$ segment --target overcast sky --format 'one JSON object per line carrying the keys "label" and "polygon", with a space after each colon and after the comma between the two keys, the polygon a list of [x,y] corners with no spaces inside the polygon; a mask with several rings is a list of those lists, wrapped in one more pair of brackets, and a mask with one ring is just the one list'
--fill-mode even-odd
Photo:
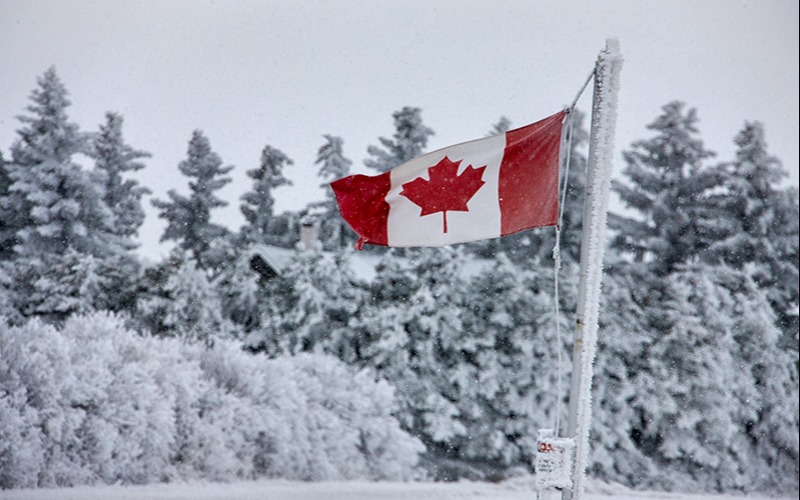
{"label": "overcast sky", "polygon": [[[670,100],[681,100],[698,110],[701,137],[721,162],[733,158],[733,138],[748,119],[764,123],[769,149],[791,173],[790,184],[798,185],[798,5],[794,0],[731,1],[727,0],[481,1],[312,1],[156,0],[152,1],[0,0],[0,148],[7,157],[37,78],[54,64],[71,97],[70,118],[87,131],[96,130],[109,109],[125,117],[124,134],[128,144],[153,154],[137,178],[162,200],[170,187],[185,193],[187,180],[177,172],[194,128],[203,130],[225,163],[234,165],[233,182],[220,194],[231,203],[215,217],[235,231],[242,224],[238,198],[251,187],[244,171],[257,167],[262,148],[268,144],[283,151],[296,162],[286,173],[296,186],[277,191],[278,210],[299,208],[322,195],[313,162],[326,134],[341,136],[355,172],[362,172],[367,146],[393,133],[392,113],[406,105],[421,107],[425,123],[437,132],[428,146],[432,149],[484,136],[502,115],[517,127],[550,115],[572,101],[609,37],[618,37],[623,58],[616,141],[615,171],[622,169],[621,152],[634,141],[651,136],[646,127]],[[142,254],[155,257],[167,251],[156,243],[164,227],[148,203],[149,217],[141,231]],[[586,112],[591,104],[589,91],[578,104]]]}

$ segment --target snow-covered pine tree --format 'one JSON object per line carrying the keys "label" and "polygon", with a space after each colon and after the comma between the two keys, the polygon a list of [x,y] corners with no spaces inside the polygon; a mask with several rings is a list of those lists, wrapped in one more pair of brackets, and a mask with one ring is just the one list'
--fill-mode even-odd
{"label": "snow-covered pine tree", "polygon": [[487,136],[492,136],[502,134],[506,132],[511,129],[511,120],[505,116],[501,116],[496,123],[492,125],[492,127],[487,134]]}
{"label": "snow-covered pine tree", "polygon": [[324,181],[321,186],[325,191],[325,200],[315,205],[323,209],[317,218],[319,238],[325,250],[339,250],[351,245],[356,241],[357,237],[355,233],[339,214],[337,203],[329,183],[349,175],[352,161],[345,157],[343,151],[343,141],[340,137],[325,135],[326,143],[319,148],[315,164],[320,166],[318,175]]}
{"label": "snow-covered pine tree", "polygon": [[682,266],[666,277],[646,276],[647,271],[635,266],[622,273],[621,265],[605,276],[604,308],[614,313],[605,315],[595,370],[594,397],[597,404],[593,436],[594,448],[591,469],[598,477],[640,487],[656,487],[669,490],[744,491],[792,491],[796,486],[797,443],[787,438],[797,426],[797,359],[780,346],[780,338],[763,290],[758,289],[747,273],[724,265],[702,265]]}
{"label": "snow-covered pine tree", "polygon": [[[325,280],[325,276],[317,271],[320,267],[330,267],[330,262],[317,247],[306,251],[298,249],[289,267],[281,277],[281,291],[275,294],[274,298],[278,305],[277,312],[279,316],[277,329],[268,327],[261,335],[277,337],[260,342],[266,345],[277,345],[281,353],[295,354],[302,352],[324,352],[324,343],[330,332],[325,317],[327,295],[318,280]],[[266,326],[275,326],[266,321]]]}
{"label": "snow-covered pine tree", "polygon": [[712,197],[712,223],[723,229],[720,239],[712,244],[705,259],[715,262],[721,261],[738,269],[749,268],[758,286],[766,290],[780,326],[788,340],[794,337],[795,342],[787,342],[797,350],[798,260],[798,214],[797,191],[780,187],[780,182],[789,175],[778,159],[768,153],[763,126],[757,122],[748,122],[735,138],[737,148],[735,161],[724,163],[717,167],[722,179],[722,190]]}
{"label": "snow-covered pine tree", "polygon": [[23,303],[21,310],[25,316],[38,316],[61,322],[73,314],[88,314],[96,310],[114,310],[118,304],[110,303],[111,298],[116,298],[119,293],[115,285],[131,285],[122,281],[117,273],[105,268],[105,260],[96,258],[90,254],[81,253],[69,248],[63,255],[53,255],[46,260],[52,266],[45,272],[37,274],[35,279],[31,284],[29,299]]}
{"label": "snow-covered pine tree", "polygon": [[217,338],[231,338],[238,334],[237,328],[228,320],[223,317],[220,300],[216,291],[212,287],[205,272],[196,263],[190,255],[184,255],[177,266],[169,276],[160,293],[141,298],[137,307],[139,319],[152,333],[168,337],[172,336],[180,338],[188,342],[200,342],[210,345]]}
{"label": "snow-covered pine tree", "polygon": [[138,282],[141,274],[141,268],[137,256],[131,251],[139,246],[135,239],[145,216],[141,203],[142,197],[151,191],[126,175],[142,169],[145,165],[139,160],[150,157],[149,153],[137,150],[125,143],[122,132],[123,118],[119,114],[107,112],[105,123],[100,125],[99,131],[92,139],[92,155],[95,160],[95,174],[103,188],[103,200],[113,215],[113,233],[120,245],[120,252],[113,256],[103,268],[103,273],[107,278],[106,292],[109,296],[107,302],[107,307],[113,311],[131,310],[135,305]]}
{"label": "snow-covered pine tree", "polygon": [[589,470],[596,477],[632,486],[646,486],[658,482],[660,471],[650,455],[649,440],[642,435],[649,418],[649,407],[663,395],[661,384],[653,384],[649,372],[651,364],[659,361],[647,358],[648,349],[658,335],[651,326],[647,307],[651,300],[658,303],[657,291],[651,288],[650,281],[640,274],[641,269],[618,262],[604,275],[601,307],[606,313],[600,315],[600,330],[602,334],[598,336],[598,349],[593,371],[593,420],[591,436],[592,448]]}
{"label": "snow-covered pine tree", "polygon": [[93,139],[93,155],[95,159],[95,169],[101,173],[104,187],[103,199],[114,215],[114,234],[124,239],[123,244],[126,248],[132,249],[138,246],[134,240],[145,217],[141,202],[142,197],[152,191],[142,186],[135,179],[126,178],[126,174],[132,173],[142,169],[145,165],[139,160],[151,157],[150,153],[137,150],[125,143],[122,132],[123,118],[118,113],[107,112],[105,123],[100,126],[99,132]]}
{"label": "snow-covered pine tree", "polygon": [[403,163],[423,153],[427,146],[428,139],[435,134],[433,130],[423,124],[420,108],[406,106],[393,114],[395,131],[391,139],[382,137],[378,138],[382,146],[368,146],[368,154],[372,156],[364,161],[365,165],[380,172],[386,172]]}
{"label": "snow-covered pine tree", "polygon": [[323,253],[318,248],[297,251],[291,264],[280,277],[280,285],[272,297],[276,307],[266,309],[276,315],[277,323],[266,318],[263,322],[267,328],[250,336],[247,342],[263,346],[269,351],[269,346],[276,346],[280,352],[288,353],[313,352],[332,355],[349,364],[358,365],[362,358],[363,341],[351,324],[358,315],[366,299],[366,286],[353,273],[349,261],[352,250],[348,249],[332,254]]}
{"label": "snow-covered pine tree", "polygon": [[626,207],[637,213],[635,218],[613,217],[608,220],[617,233],[611,242],[614,247],[633,256],[637,262],[645,262],[649,269],[660,275],[668,274],[680,264],[695,261],[714,239],[713,228],[703,222],[706,209],[703,200],[710,190],[720,184],[716,173],[703,166],[703,161],[715,154],[705,149],[698,136],[696,109],[686,109],[683,102],[673,101],[662,107],[663,113],[647,127],[657,133],[651,139],[634,142],[632,149],[623,153],[626,166],[622,172],[629,181],[629,185],[612,180],[612,186]]}
{"label": "snow-covered pine tree", "polygon": [[0,321],[6,321],[8,316],[14,316],[15,314],[11,289],[11,277],[6,267],[6,261],[13,256],[13,249],[16,239],[15,235],[16,231],[12,219],[12,213],[5,208],[5,203],[8,201],[9,189],[11,182],[10,178],[6,169],[6,163],[1,150],[0,153],[0,317]]}
{"label": "snow-covered pine tree", "polygon": [[800,263],[800,244],[798,236],[800,232],[800,194],[797,188],[790,187],[776,194],[783,201],[776,204],[774,227],[781,242],[777,252],[779,259],[777,269],[773,271],[773,276],[778,278],[774,287],[768,289],[768,296],[771,304],[776,313],[776,322],[784,333],[785,346],[794,350],[796,356],[800,346],[799,332],[800,328],[800,301],[798,285],[798,267]]}
{"label": "snow-covered pine tree", "polygon": [[219,255],[226,255],[228,264],[222,267],[220,271],[213,279],[212,283],[220,298],[223,316],[236,324],[245,332],[250,332],[257,329],[261,326],[261,318],[269,299],[264,281],[259,274],[253,271],[248,255],[249,248],[236,245],[230,240],[218,240],[219,245],[214,252]]}
{"label": "snow-covered pine tree", "polygon": [[[557,405],[562,404],[561,425],[566,423],[566,408],[563,404],[568,389],[569,367],[567,344],[570,323],[565,316],[559,318],[562,334],[561,339],[557,337],[553,306],[552,281],[536,277],[551,273],[516,265],[502,252],[492,266],[474,277],[470,282],[468,300],[463,315],[464,327],[460,344],[466,360],[456,369],[457,373],[470,374],[475,380],[460,382],[461,394],[457,404],[460,410],[460,421],[467,429],[467,434],[452,441],[460,459],[481,469],[485,477],[509,467],[527,467],[533,462],[538,428],[556,428]],[[561,393],[558,384],[559,368],[562,369]],[[559,366],[559,349],[562,362]]]}
{"label": "snow-covered pine tree", "polygon": [[12,182],[8,170],[7,164],[1,150],[0,153],[0,262],[8,259],[13,256],[13,249],[17,241],[16,234],[19,224],[18,218],[21,214],[10,204],[12,203],[10,187]]}
{"label": "snow-covered pine tree", "polygon": [[259,168],[247,170],[247,176],[253,180],[252,190],[242,195],[240,208],[247,223],[241,227],[241,234],[246,243],[265,243],[283,246],[289,246],[296,242],[298,231],[290,219],[276,215],[274,209],[275,202],[274,195],[274,190],[282,186],[289,186],[293,184],[285,175],[283,170],[294,163],[285,153],[267,144],[262,150]]}
{"label": "snow-covered pine tree", "polygon": [[65,111],[70,104],[65,88],[53,68],[49,68],[38,81],[39,86],[31,95],[32,103],[27,109],[32,115],[18,117],[25,126],[17,131],[20,137],[12,147],[12,160],[8,166],[12,183],[9,190],[24,197],[23,208],[31,221],[16,233],[20,241],[15,250],[18,256],[28,256],[47,254],[62,254],[69,248],[99,256],[109,254],[113,216],[103,202],[102,193],[94,181],[73,159],[76,154],[87,152],[86,137],[79,130],[77,125],[70,122]]}
{"label": "snow-covered pine tree", "polygon": [[[90,153],[86,136],[68,118],[66,110],[70,103],[66,90],[54,68],[49,68],[38,81],[38,88],[31,93],[30,115],[18,117],[25,126],[18,130],[19,138],[12,147],[12,161],[6,165],[11,184],[2,203],[4,209],[18,211],[17,219],[11,219],[16,227],[13,263],[10,269],[19,309],[47,317],[62,318],[74,311],[60,307],[74,300],[81,292],[80,287],[72,290],[61,289],[63,300],[37,292],[36,286],[54,279],[63,285],[83,283],[85,278],[69,275],[73,270],[81,275],[83,266],[66,265],[62,261],[72,255],[75,262],[96,259],[99,268],[112,269],[103,261],[117,257],[124,249],[114,231],[114,216],[103,200],[103,188],[96,176],[82,169],[75,161],[75,155]],[[80,299],[92,301],[96,306],[108,303],[108,297],[96,295]],[[57,310],[47,311],[43,303],[61,304]]]}
{"label": "snow-covered pine tree", "polygon": [[474,383],[476,374],[461,371],[466,365],[465,343],[461,314],[465,301],[465,283],[463,275],[464,255],[457,247],[415,249],[409,252],[410,276],[415,276],[410,294],[396,302],[388,311],[375,302],[369,306],[381,308],[381,312],[364,312],[367,322],[364,326],[371,329],[370,337],[377,340],[366,351],[369,366],[374,367],[380,375],[397,387],[402,406],[404,424],[411,433],[420,437],[432,453],[433,467],[438,467],[440,460],[450,458],[449,444],[456,436],[465,435],[466,428],[459,421],[459,409],[457,405],[464,384]]}
{"label": "snow-covered pine tree", "polygon": [[[619,232],[613,242],[616,248],[635,256],[634,263],[613,262],[606,283],[607,314],[596,367],[597,428],[593,469],[599,476],[633,485],[714,490],[793,487],[780,478],[795,478],[797,445],[787,440],[786,429],[795,428],[797,361],[790,361],[781,347],[765,297],[768,287],[759,291],[751,277],[767,266],[747,258],[761,253],[758,241],[742,234],[750,210],[765,215],[763,199],[747,201],[756,189],[747,187],[749,173],[732,174],[739,167],[745,172],[759,162],[760,168],[775,167],[774,160],[764,153],[762,130],[749,126],[737,137],[740,150],[736,162],[705,169],[701,161],[711,156],[696,136],[694,109],[684,113],[682,103],[670,103],[650,128],[660,132],[653,140],[635,142],[633,151],[625,153],[631,187],[614,183],[623,201],[641,215],[637,220],[613,216],[611,222]],[[758,174],[755,183],[763,188],[775,175],[764,170]],[[776,189],[767,195],[777,206],[782,193]],[[767,216],[753,219],[753,227],[771,219]],[[781,223],[791,229],[791,215]]]}
{"label": "snow-covered pine tree", "polygon": [[664,294],[660,303],[649,308],[656,322],[651,324],[651,341],[643,355],[649,362],[645,369],[636,375],[646,386],[659,388],[655,390],[637,391],[638,407],[643,413],[641,433],[643,447],[659,468],[670,472],[667,485],[669,489],[698,487],[704,490],[716,490],[742,487],[743,479],[737,470],[741,465],[729,447],[736,435],[734,412],[737,404],[731,382],[741,370],[734,358],[736,347],[731,320],[733,313],[721,299],[713,274],[701,265],[677,267],[665,280]]}
{"label": "snow-covered pine tree", "polygon": [[[318,175],[324,182],[321,187],[325,187],[331,182],[335,180],[349,175],[352,161],[344,156],[343,147],[343,141],[341,137],[326,134],[324,136],[326,143],[319,148],[317,154],[317,158],[315,164],[319,165],[319,170]],[[326,192],[327,198],[333,198],[332,192]]]}
{"label": "snow-covered pine tree", "polygon": [[211,222],[211,214],[214,209],[228,205],[215,193],[232,180],[226,175],[234,166],[223,166],[222,160],[218,154],[212,151],[208,138],[199,130],[195,130],[189,142],[188,151],[188,158],[179,163],[178,168],[189,180],[190,195],[186,197],[172,190],[168,191],[169,201],[155,199],[151,201],[159,211],[159,216],[167,221],[167,225],[161,237],[161,241],[175,240],[181,251],[189,252],[199,268],[210,272],[215,263],[210,251],[214,240],[228,235],[228,230],[222,226]]}
{"label": "snow-covered pine tree", "polygon": [[399,258],[397,249],[390,248],[381,258],[376,267],[376,277],[368,285],[367,299],[354,326],[359,342],[365,346],[361,351],[362,363],[375,368],[380,373],[408,364],[409,352],[404,348],[408,343],[408,335],[406,324],[410,321],[408,299],[419,286],[419,282],[412,273],[407,260]]}
{"label": "snow-covered pine tree", "polygon": [[[709,289],[707,301],[714,307],[708,315],[712,326],[726,325],[732,333],[736,346],[733,352],[735,371],[727,379],[736,402],[730,409],[738,433],[729,443],[729,455],[739,466],[741,476],[738,480],[743,491],[798,491],[798,457],[800,453],[797,437],[798,421],[798,368],[796,351],[785,348],[780,329],[776,326],[775,315],[768,303],[769,290],[756,283],[749,269],[738,270],[724,265],[709,267],[706,273],[714,287]],[[728,489],[730,484],[720,480],[719,489]]]}

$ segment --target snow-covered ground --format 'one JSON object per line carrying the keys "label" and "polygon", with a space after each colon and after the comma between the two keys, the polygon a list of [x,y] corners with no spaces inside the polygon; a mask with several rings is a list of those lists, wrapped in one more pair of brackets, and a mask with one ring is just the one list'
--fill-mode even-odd
{"label": "snow-covered ground", "polygon": [[[525,478],[498,484],[469,482],[448,483],[400,482],[297,482],[277,480],[264,480],[248,482],[222,483],[193,482],[189,483],[157,484],[141,486],[104,486],[55,489],[29,489],[0,491],[0,499],[5,500],[276,500],[468,500],[534,500],[536,496],[532,480]],[[770,495],[725,495],[683,494],[648,491],[633,491],[622,486],[589,481],[587,490],[586,500],[650,500],[654,499],[671,500],[777,500]],[[558,499],[561,495],[545,493],[544,499]]]}

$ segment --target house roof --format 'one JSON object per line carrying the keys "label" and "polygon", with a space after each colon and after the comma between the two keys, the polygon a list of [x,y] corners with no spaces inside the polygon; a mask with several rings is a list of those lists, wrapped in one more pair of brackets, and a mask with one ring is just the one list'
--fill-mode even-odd
{"label": "house roof", "polygon": [[[293,248],[286,248],[262,244],[252,244],[246,258],[251,261],[251,268],[259,272],[267,279],[273,276],[279,276],[287,269],[298,250]],[[373,281],[377,274],[377,267],[384,255],[370,252],[353,252],[349,259],[350,268],[357,278],[367,282]],[[491,266],[493,261],[469,257],[463,269],[465,277],[470,277],[478,274]],[[272,273],[265,273],[254,268],[251,260],[258,257],[271,269]],[[406,261],[401,256],[397,258]],[[331,252],[322,252],[326,255]]]}

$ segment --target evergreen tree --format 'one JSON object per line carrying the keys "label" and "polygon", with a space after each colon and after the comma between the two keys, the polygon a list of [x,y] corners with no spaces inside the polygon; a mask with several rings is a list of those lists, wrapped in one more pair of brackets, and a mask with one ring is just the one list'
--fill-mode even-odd
{"label": "evergreen tree", "polygon": [[315,205],[322,209],[317,221],[319,228],[319,239],[325,250],[336,250],[344,248],[356,241],[357,236],[340,215],[335,197],[329,184],[336,180],[349,175],[352,161],[345,157],[343,153],[343,140],[339,137],[325,135],[326,143],[318,149],[316,164],[320,166],[318,174],[324,181],[321,186],[325,191],[325,201]]}
{"label": "evergreen tree", "polygon": [[502,134],[506,132],[511,129],[511,121],[505,116],[501,116],[498,120],[492,127],[486,136],[492,136]]}
{"label": "evergreen tree", "polygon": [[227,265],[221,266],[220,272],[214,277],[212,284],[217,291],[220,298],[223,316],[234,323],[246,333],[259,329],[261,325],[261,318],[268,299],[267,287],[258,273],[253,271],[249,257],[248,248],[242,248],[227,240],[217,240],[224,244],[215,252],[220,255],[224,255]]}
{"label": "evergreen tree", "polygon": [[[778,260],[769,264],[773,267],[770,277],[775,280],[775,285],[767,289],[769,300],[776,313],[776,319],[777,323],[784,333],[785,345],[796,352],[800,349],[800,344],[798,336],[800,332],[800,301],[798,285],[798,267],[800,263],[800,242],[797,237],[800,232],[800,203],[799,194],[796,188],[790,187],[776,194],[780,200],[776,205],[773,234],[778,238],[776,243]],[[766,283],[759,278],[759,285]]]}
{"label": "evergreen tree", "polygon": [[594,379],[595,420],[591,472],[605,479],[643,487],[656,487],[670,490],[743,491],[786,490],[796,489],[797,443],[788,438],[787,430],[797,428],[797,359],[780,346],[780,336],[765,297],[746,272],[723,266],[696,265],[679,267],[667,277],[658,277],[636,266],[614,268],[604,281],[604,310],[612,311],[603,321]]}
{"label": "evergreen tree", "polygon": [[[538,270],[518,267],[502,252],[494,264],[471,280],[464,315],[464,327],[460,344],[466,360],[457,369],[464,379],[459,384],[461,394],[458,403],[461,421],[469,432],[453,442],[460,458],[484,470],[484,478],[490,471],[511,467],[526,467],[531,464],[535,453],[537,430],[544,428],[555,428],[558,416],[566,424],[566,411],[558,412],[558,404],[565,410],[564,402],[569,378],[569,364],[565,341],[570,337],[569,323],[564,315],[558,319],[562,333],[560,340],[556,333],[556,319],[553,314],[552,282],[538,278]],[[562,380],[559,393],[559,367]],[[561,297],[569,301],[570,294]]]}
{"label": "evergreen tree", "polygon": [[721,228],[721,237],[709,248],[707,260],[724,262],[738,269],[751,266],[757,284],[767,292],[782,329],[790,335],[797,333],[798,275],[798,209],[796,191],[780,189],[779,183],[789,175],[778,159],[768,154],[763,125],[757,122],[749,123],[736,135],[735,142],[738,147],[734,161],[720,165],[717,169],[723,180],[721,193],[713,197],[714,223]]}
{"label": "evergreen tree", "polygon": [[267,350],[270,354],[310,352],[323,353],[335,356],[350,364],[359,364],[362,359],[363,342],[351,324],[358,315],[366,299],[365,287],[352,272],[349,260],[352,249],[330,255],[323,253],[318,248],[298,251],[291,264],[279,279],[280,283],[272,296],[278,307],[271,309],[273,316],[262,320],[265,328],[248,337],[249,348]]}
{"label": "evergreen tree", "polygon": [[174,336],[189,342],[201,342],[207,345],[213,344],[215,338],[229,338],[235,336],[237,331],[233,324],[223,317],[220,300],[205,274],[196,264],[190,255],[185,255],[182,260],[169,276],[163,288],[155,295],[141,299],[138,306],[139,315],[151,332],[165,336]]}
{"label": "evergreen tree", "polygon": [[[776,325],[775,315],[769,305],[769,289],[763,289],[748,269],[738,270],[725,266],[714,266],[707,271],[715,287],[707,295],[716,301],[707,316],[729,324],[736,346],[732,353],[735,373],[727,377],[736,402],[729,410],[739,433],[729,446],[729,454],[740,465],[742,489],[746,491],[796,491],[798,487],[798,459],[800,452],[797,438],[798,420],[798,368],[796,351],[786,350],[780,330]],[[718,489],[728,489],[728,485],[720,483]]]}
{"label": "evergreen tree", "polygon": [[95,159],[95,174],[99,183],[103,188],[103,201],[113,214],[113,233],[121,249],[102,266],[106,280],[107,308],[115,311],[132,310],[135,305],[141,269],[138,259],[131,251],[139,245],[135,240],[145,216],[141,203],[142,197],[151,191],[134,180],[125,176],[145,167],[139,159],[151,157],[149,153],[136,150],[124,142],[122,131],[123,118],[119,114],[108,112],[104,123],[93,139],[93,155]]}
{"label": "evergreen tree", "polygon": [[702,141],[696,137],[698,133],[696,112],[693,108],[686,110],[683,103],[675,101],[664,106],[662,115],[647,127],[658,133],[652,139],[634,142],[633,149],[623,153],[626,166],[622,172],[630,182],[630,186],[612,180],[612,186],[626,207],[637,212],[638,218],[615,217],[609,220],[618,232],[612,243],[615,248],[633,255],[637,262],[645,262],[648,268],[660,275],[666,275],[681,264],[693,262],[715,239],[715,228],[707,222],[705,198],[710,190],[719,184],[718,176],[711,170],[703,167],[702,161],[714,154],[704,148]]}
{"label": "evergreen tree", "polygon": [[660,323],[654,332],[657,336],[644,355],[650,362],[647,371],[637,374],[646,384],[659,385],[659,390],[646,392],[657,399],[642,402],[640,409],[644,412],[642,438],[648,453],[659,467],[671,470],[669,489],[688,488],[692,484],[706,490],[742,487],[737,469],[740,465],[728,448],[737,434],[733,412],[736,404],[731,385],[739,370],[733,356],[736,348],[730,313],[711,277],[702,267],[688,266],[677,270],[667,277],[664,298],[654,312]]}
{"label": "evergreen tree", "polygon": [[[376,276],[369,284],[366,300],[353,327],[360,344],[364,346],[361,350],[362,363],[376,368],[379,373],[389,370],[396,366],[407,366],[409,353],[403,348],[408,343],[408,335],[406,331],[406,324],[409,320],[409,299],[421,284],[412,273],[408,260],[399,257],[399,249],[389,248],[381,257],[375,268]],[[392,379],[387,375],[383,375],[386,379]]]}
{"label": "evergreen tree", "polygon": [[[90,154],[87,139],[68,118],[66,110],[70,103],[65,88],[52,67],[38,81],[39,86],[31,95],[30,115],[19,117],[25,127],[18,130],[19,138],[12,147],[12,161],[6,165],[11,183],[0,204],[5,212],[15,214],[8,220],[15,233],[5,239],[15,243],[7,268],[16,307],[23,315],[37,315],[58,321],[75,312],[85,312],[92,307],[109,307],[112,302],[109,295],[98,294],[101,288],[110,294],[119,293],[117,285],[99,286],[109,281],[101,272],[113,273],[125,248],[121,240],[114,232],[114,215],[103,200],[104,190],[97,174],[84,171],[74,160],[76,154]],[[82,295],[91,289],[93,293],[86,297]]]}
{"label": "evergreen tree", "polygon": [[0,269],[0,311],[5,307],[7,319],[16,325],[26,319],[35,316],[52,323],[60,323],[73,314],[85,314],[97,310],[113,310],[131,309],[135,298],[135,281],[138,275],[128,275],[130,262],[120,262],[120,256],[101,258],[69,249],[62,255],[50,255],[31,258],[21,257],[5,263],[5,270]]}
{"label": "evergreen tree", "polygon": [[455,438],[465,434],[466,429],[459,419],[458,403],[462,385],[473,382],[473,374],[466,374],[460,371],[465,355],[461,313],[465,300],[464,292],[465,286],[462,270],[464,255],[455,247],[418,249],[409,253],[409,274],[417,278],[411,282],[413,288],[404,300],[389,305],[388,309],[379,303],[372,303],[364,313],[365,318],[363,326],[375,340],[365,352],[368,365],[375,368],[380,375],[396,386],[403,406],[403,423],[412,434],[419,436],[428,447],[435,462],[448,455],[449,443]]}
{"label": "evergreen tree", "polygon": [[189,143],[188,158],[179,163],[179,170],[190,179],[189,185],[190,193],[188,198],[172,190],[168,191],[169,201],[153,200],[153,205],[160,210],[159,217],[166,219],[167,226],[160,240],[176,240],[179,249],[190,253],[200,269],[209,271],[213,264],[214,259],[210,252],[214,240],[226,236],[228,232],[224,227],[211,222],[211,211],[224,206],[228,203],[217,197],[216,192],[232,180],[225,175],[234,167],[230,166],[222,166],[222,161],[218,154],[212,151],[209,141],[200,130],[195,130]]}
{"label": "evergreen tree", "polygon": [[13,256],[13,249],[16,243],[16,233],[19,222],[14,220],[20,215],[10,204],[12,193],[10,189],[12,183],[6,162],[0,150],[0,262],[8,259]]}
{"label": "evergreen tree", "polygon": [[247,223],[241,228],[241,234],[248,243],[256,243],[284,244],[295,239],[296,229],[291,234],[287,234],[291,227],[287,227],[284,220],[282,224],[274,212],[274,190],[282,186],[293,184],[284,176],[284,168],[293,165],[293,161],[280,150],[267,145],[262,149],[260,168],[248,170],[247,174],[253,181],[253,189],[241,197],[242,202],[241,209]]}
{"label": "evergreen tree", "polygon": [[660,360],[647,358],[648,348],[659,335],[651,323],[649,303],[658,304],[661,279],[624,263],[613,266],[604,276],[601,303],[600,327],[592,388],[593,408],[593,422],[590,436],[592,447],[589,470],[596,477],[629,485],[647,486],[657,482],[663,475],[660,467],[656,466],[648,446],[649,440],[643,437],[650,415],[648,406],[656,403],[664,394],[662,384],[654,384],[648,373],[651,365]]}
{"label": "evergreen tree", "polygon": [[32,116],[19,116],[20,121],[27,126],[18,130],[19,138],[12,147],[12,160],[8,167],[12,183],[9,189],[13,200],[7,200],[7,208],[21,209],[26,222],[17,232],[18,243],[14,251],[19,256],[63,255],[69,249],[99,257],[115,253],[115,240],[112,233],[113,216],[102,200],[102,193],[95,181],[72,160],[74,155],[87,152],[85,136],[79,132],[77,125],[69,122],[66,111],[70,103],[65,89],[54,68],[50,68],[38,81],[39,86],[31,95],[32,104],[27,108]]}
{"label": "evergreen tree", "polygon": [[426,150],[428,139],[435,134],[433,130],[423,125],[420,108],[406,106],[393,114],[395,131],[391,139],[383,137],[379,138],[382,147],[368,146],[368,153],[373,157],[364,161],[365,165],[380,172],[386,172],[403,163],[422,154]]}
{"label": "evergreen tree", "polygon": [[[335,180],[349,175],[352,161],[345,157],[343,151],[343,140],[339,137],[328,135],[324,135],[326,143],[319,148],[315,164],[320,166],[318,176],[322,178],[324,182],[321,187],[325,188],[331,182]],[[330,192],[325,193],[329,199],[334,195]]]}
{"label": "evergreen tree", "polygon": [[136,180],[123,177],[128,173],[133,173],[145,167],[139,159],[151,157],[149,153],[136,150],[125,143],[122,134],[123,119],[119,114],[108,112],[106,116],[106,122],[100,126],[100,130],[94,140],[95,168],[101,173],[105,189],[103,199],[114,215],[114,232],[118,237],[123,238],[125,247],[133,249],[138,245],[132,239],[138,234],[138,230],[144,220],[145,215],[141,205],[141,200],[144,195],[149,194],[150,190],[140,185]]}

